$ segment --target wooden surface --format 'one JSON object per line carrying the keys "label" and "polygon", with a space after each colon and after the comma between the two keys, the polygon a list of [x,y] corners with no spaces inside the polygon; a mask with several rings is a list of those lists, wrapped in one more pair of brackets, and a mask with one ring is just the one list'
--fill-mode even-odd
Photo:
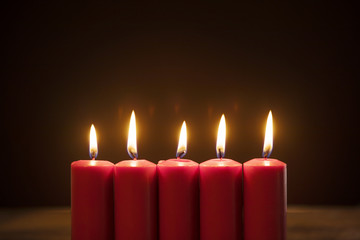
{"label": "wooden surface", "polygon": [[[292,206],[288,208],[288,240],[360,240],[360,207],[316,207]],[[59,240],[70,239],[71,228],[70,227],[70,208],[39,208],[35,209],[0,209],[0,240]]]}

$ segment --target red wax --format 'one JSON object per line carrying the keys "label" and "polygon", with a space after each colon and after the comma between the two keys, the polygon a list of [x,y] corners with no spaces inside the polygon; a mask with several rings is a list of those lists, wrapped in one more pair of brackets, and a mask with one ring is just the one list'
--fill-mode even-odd
{"label": "red wax", "polygon": [[159,240],[199,240],[199,164],[190,160],[182,159],[170,159],[165,161],[159,161],[158,165],[159,195]]}
{"label": "red wax", "polygon": [[115,200],[115,240],[122,240],[129,239],[134,240],[153,240],[157,239],[157,171],[156,164],[150,162],[146,160],[128,160],[119,162],[115,166],[114,178]]}
{"label": "red wax", "polygon": [[243,164],[244,188],[243,192],[244,196],[244,240],[282,240],[286,239],[286,213],[287,203],[286,180],[286,164],[276,159],[265,159],[261,158],[251,160]]}
{"label": "red wax", "polygon": [[114,164],[108,161],[94,160],[81,160],[71,163],[71,214],[72,240],[113,240],[114,234],[114,219],[113,196],[113,176]]}
{"label": "red wax", "polygon": [[241,239],[242,230],[241,221],[242,217],[241,213],[242,203],[242,165],[234,160],[226,159],[211,159],[200,164],[200,231],[201,240],[216,240],[220,239],[233,240],[237,240]]}

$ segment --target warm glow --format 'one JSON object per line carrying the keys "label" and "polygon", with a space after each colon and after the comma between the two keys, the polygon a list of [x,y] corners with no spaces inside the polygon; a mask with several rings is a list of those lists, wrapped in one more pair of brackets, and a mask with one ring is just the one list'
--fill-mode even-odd
{"label": "warm glow", "polygon": [[98,153],[98,148],[96,132],[94,125],[92,124],[90,129],[90,133],[89,150],[89,154],[91,159],[95,159],[97,157]]}
{"label": "warm glow", "polygon": [[132,113],[130,120],[129,130],[128,137],[127,150],[129,155],[132,159],[136,159],[138,156],[137,150],[136,133],[136,125],[135,114],[133,110]]}
{"label": "warm glow", "polygon": [[270,157],[271,151],[272,153],[273,145],[273,124],[272,113],[270,110],[267,120],[265,136],[264,144],[263,149],[263,157],[267,158]]}
{"label": "warm glow", "polygon": [[178,162],[178,166],[185,166],[185,163],[183,162]]}
{"label": "warm glow", "polygon": [[177,150],[176,157],[181,158],[186,154],[187,150],[187,133],[185,120],[182,125],[180,134],[178,146]]}
{"label": "warm glow", "polygon": [[218,159],[219,158],[223,158],[225,155],[225,148],[226,130],[226,125],[225,118],[224,114],[223,114],[220,121],[218,131],[216,149]]}

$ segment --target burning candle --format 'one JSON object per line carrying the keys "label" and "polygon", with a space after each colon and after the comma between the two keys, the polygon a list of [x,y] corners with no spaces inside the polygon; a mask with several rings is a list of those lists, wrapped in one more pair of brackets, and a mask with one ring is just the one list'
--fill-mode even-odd
{"label": "burning candle", "polygon": [[76,161],[71,164],[71,214],[72,240],[96,240],[100,239],[107,240],[112,240],[114,235],[114,219],[113,196],[113,172],[114,164],[110,162],[102,160],[94,160],[97,157],[98,151],[95,127],[92,124],[90,132],[90,142],[89,151],[91,160],[82,160]]}
{"label": "burning candle", "polygon": [[198,163],[185,159],[181,159],[187,153],[187,145],[186,124],[184,120],[181,130],[177,152],[176,159],[163,160],[158,162],[159,200],[159,240],[199,240],[199,167]]}
{"label": "burning candle", "polygon": [[286,208],[287,204],[286,181],[286,164],[278,160],[269,158],[273,148],[273,134],[272,113],[270,111],[268,116],[263,151],[263,158],[253,159],[243,164],[244,184],[244,240],[282,240],[286,239]]}
{"label": "burning candle", "polygon": [[219,126],[216,148],[218,158],[206,161],[200,164],[200,228],[201,230],[200,235],[202,240],[215,240],[219,239],[236,240],[241,239],[241,213],[242,201],[241,197],[242,193],[242,165],[234,160],[224,158],[225,154],[225,147],[226,127],[224,114],[222,115]]}
{"label": "burning candle", "polygon": [[157,240],[157,169],[155,164],[146,160],[137,160],[138,154],[136,140],[136,127],[135,114],[133,110],[131,117],[128,138],[128,145],[127,147],[128,153],[133,160],[127,160],[119,162],[115,165],[114,176],[115,206],[115,239],[118,240],[126,239],[139,240]]}

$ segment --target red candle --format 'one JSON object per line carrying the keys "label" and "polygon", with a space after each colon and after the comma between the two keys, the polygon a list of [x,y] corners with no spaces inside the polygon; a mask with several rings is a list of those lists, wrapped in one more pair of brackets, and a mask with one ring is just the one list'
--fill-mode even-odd
{"label": "red candle", "polygon": [[146,160],[137,160],[136,131],[135,115],[133,110],[130,122],[128,141],[128,153],[133,160],[127,160],[119,162],[115,166],[114,184],[115,194],[115,239],[118,240],[128,239],[135,240],[153,240],[157,239],[157,185],[156,164],[153,163]]}
{"label": "red candle", "polygon": [[179,159],[186,154],[186,126],[185,121],[182,126],[177,153],[177,159],[171,159],[164,161],[159,161],[158,165],[159,195],[159,240],[199,240],[199,167],[198,163],[185,159]]}
{"label": "red candle", "polygon": [[286,164],[276,159],[269,159],[272,149],[272,115],[270,110],[267,122],[263,154],[263,158],[253,159],[243,164],[244,184],[244,240],[282,240],[286,239],[286,212],[287,204],[286,181]]}
{"label": "red candle", "polygon": [[76,161],[71,164],[71,212],[72,240],[112,240],[114,236],[114,219],[113,196],[113,172],[114,164],[110,162],[106,161],[95,160],[97,153],[96,135],[94,126],[92,124],[90,134],[90,155],[93,160],[82,160]]}
{"label": "red candle", "polygon": [[242,217],[241,213],[242,201],[242,165],[234,160],[223,158],[225,154],[225,138],[226,132],[224,115],[223,114],[219,126],[216,151],[218,158],[206,161],[200,164],[200,228],[201,230],[200,235],[202,240],[215,240],[219,239],[236,240],[241,239],[241,221]]}

